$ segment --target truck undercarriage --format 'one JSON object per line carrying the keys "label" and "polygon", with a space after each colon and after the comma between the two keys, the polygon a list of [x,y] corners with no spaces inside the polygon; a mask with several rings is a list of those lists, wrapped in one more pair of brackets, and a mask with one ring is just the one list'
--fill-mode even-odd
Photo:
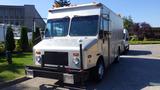
{"label": "truck undercarriage", "polygon": [[50,78],[57,79],[62,82],[64,83],[73,84],[82,82],[82,83],[87,80],[90,72],[90,70],[82,70],[70,69],[62,67],[55,68],[51,67],[53,68],[49,67],[44,67],[30,66],[26,66],[26,73],[27,77],[32,78],[37,77],[41,77]]}

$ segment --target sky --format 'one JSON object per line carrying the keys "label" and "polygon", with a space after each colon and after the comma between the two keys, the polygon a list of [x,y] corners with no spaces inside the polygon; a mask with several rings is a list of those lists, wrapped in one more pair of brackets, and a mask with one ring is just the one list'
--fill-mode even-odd
{"label": "sky", "polygon": [[[72,4],[80,4],[94,2],[100,2],[104,4],[113,11],[118,14],[121,14],[123,16],[131,16],[134,22],[145,22],[149,23],[152,27],[160,27],[160,0],[70,0]],[[48,9],[52,7],[52,5],[54,2],[54,0],[0,0],[0,5],[18,5],[31,4],[35,5],[36,8],[39,13],[40,13],[41,17],[46,18],[48,13]]]}

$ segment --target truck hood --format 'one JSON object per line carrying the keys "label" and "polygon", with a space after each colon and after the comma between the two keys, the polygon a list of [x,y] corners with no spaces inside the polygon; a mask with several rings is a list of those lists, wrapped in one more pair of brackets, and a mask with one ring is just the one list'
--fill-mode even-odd
{"label": "truck hood", "polygon": [[76,51],[80,49],[79,46],[81,41],[82,45],[82,49],[84,50],[85,48],[85,50],[89,48],[95,44],[96,44],[97,40],[96,38],[54,38],[50,39],[45,39],[43,40],[33,47],[34,50],[38,50],[49,51]]}

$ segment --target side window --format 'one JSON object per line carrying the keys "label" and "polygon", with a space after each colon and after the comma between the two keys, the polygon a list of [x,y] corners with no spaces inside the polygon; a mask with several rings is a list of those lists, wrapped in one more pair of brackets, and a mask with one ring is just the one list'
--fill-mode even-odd
{"label": "side window", "polygon": [[125,41],[125,34],[123,32],[123,38]]}
{"label": "side window", "polygon": [[49,23],[46,25],[45,36],[48,37],[51,35],[51,27],[52,27],[50,23]]}
{"label": "side window", "polygon": [[109,21],[105,19],[103,19],[103,22],[104,26],[103,24],[104,28],[104,31],[109,31]]}
{"label": "side window", "polygon": [[101,19],[100,30],[106,31],[109,31],[109,21],[106,19],[101,18],[103,19]]}
{"label": "side window", "polygon": [[106,37],[107,33],[109,30],[109,21],[107,19],[103,18],[101,18],[101,22],[100,27],[99,35],[101,39]]}
{"label": "side window", "polygon": [[100,30],[104,30],[103,19],[104,18],[101,18],[100,29]]}

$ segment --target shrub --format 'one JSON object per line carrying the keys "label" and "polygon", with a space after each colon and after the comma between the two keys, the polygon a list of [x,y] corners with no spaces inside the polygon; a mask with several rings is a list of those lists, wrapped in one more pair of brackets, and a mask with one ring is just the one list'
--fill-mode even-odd
{"label": "shrub", "polygon": [[20,40],[16,40],[16,46],[15,51],[20,52],[22,51],[20,44]]}
{"label": "shrub", "polygon": [[148,38],[146,37],[144,37],[143,41],[148,41]]}
{"label": "shrub", "polygon": [[7,50],[12,52],[15,48],[15,42],[14,37],[13,30],[10,25],[7,29],[6,36],[6,44],[5,42],[6,50]]}
{"label": "shrub", "polygon": [[0,43],[0,53],[3,53],[5,51],[5,47],[3,43]]}
{"label": "shrub", "polygon": [[20,42],[20,46],[22,50],[23,51],[27,51],[29,46],[28,41],[28,34],[27,36],[28,31],[26,27],[21,27],[21,33]]}
{"label": "shrub", "polygon": [[131,36],[131,41],[138,41],[138,37],[136,35],[132,35],[134,36]]}

